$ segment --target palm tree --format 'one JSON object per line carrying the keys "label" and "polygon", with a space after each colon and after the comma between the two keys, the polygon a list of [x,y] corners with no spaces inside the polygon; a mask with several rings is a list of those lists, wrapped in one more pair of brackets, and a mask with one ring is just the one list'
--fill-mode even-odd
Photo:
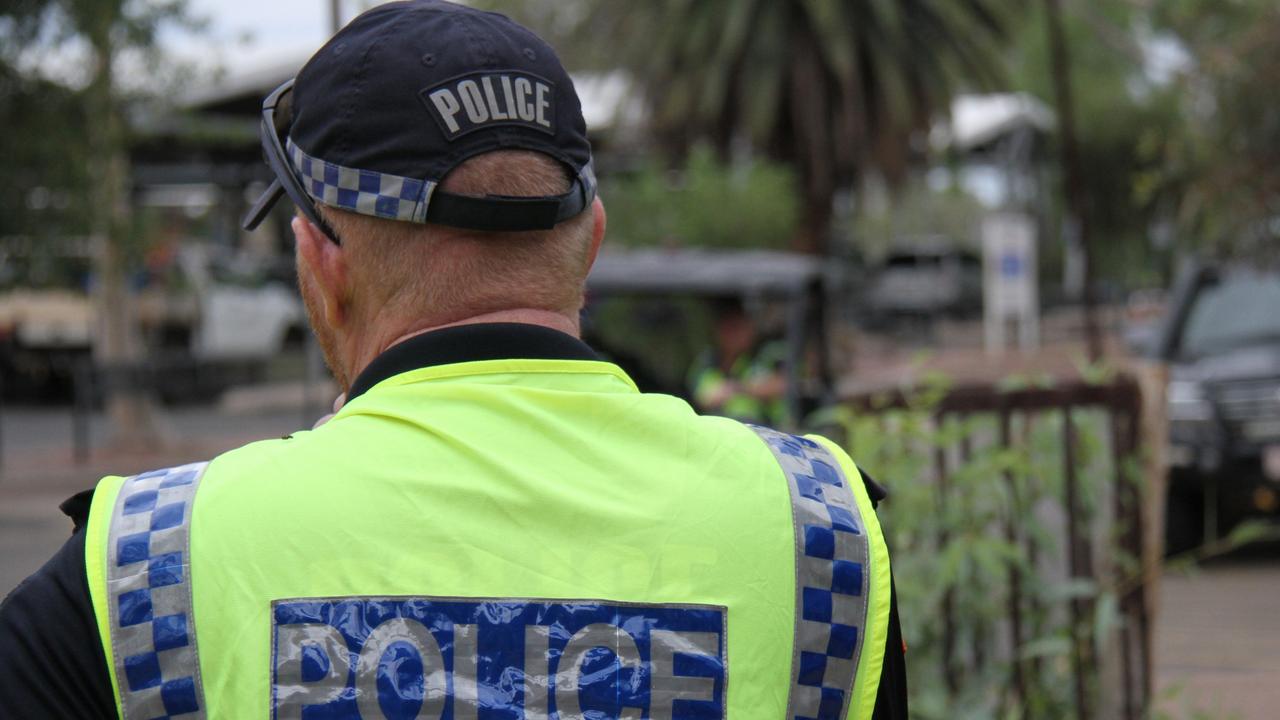
{"label": "palm tree", "polygon": [[795,241],[796,248],[814,252],[826,250],[834,195],[872,171],[893,182],[901,179],[935,116],[947,110],[953,91],[962,84],[988,85],[997,80],[1008,0],[651,0],[641,3],[597,2],[588,27],[611,47],[630,49],[629,64],[643,81],[653,107],[655,129],[668,147],[680,150],[696,139],[709,138],[724,152],[737,137],[796,167],[802,184],[803,220]]}

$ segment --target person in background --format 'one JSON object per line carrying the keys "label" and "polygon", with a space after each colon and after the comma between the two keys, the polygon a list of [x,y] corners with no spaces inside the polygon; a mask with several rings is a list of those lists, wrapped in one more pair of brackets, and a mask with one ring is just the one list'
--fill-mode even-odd
{"label": "person in background", "polygon": [[786,400],[788,385],[786,373],[787,347],[781,340],[762,339],[755,322],[739,298],[718,298],[712,303],[714,345],[702,354],[693,367],[689,382],[694,403],[703,412],[732,418],[745,422],[785,427],[790,425]]}

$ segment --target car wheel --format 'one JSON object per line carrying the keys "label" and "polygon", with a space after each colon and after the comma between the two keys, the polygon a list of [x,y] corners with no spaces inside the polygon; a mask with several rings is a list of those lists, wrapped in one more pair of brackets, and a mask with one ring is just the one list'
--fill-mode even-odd
{"label": "car wheel", "polygon": [[1202,494],[1190,488],[1171,489],[1167,498],[1165,524],[1165,555],[1176,555],[1193,550],[1202,545],[1204,524]]}

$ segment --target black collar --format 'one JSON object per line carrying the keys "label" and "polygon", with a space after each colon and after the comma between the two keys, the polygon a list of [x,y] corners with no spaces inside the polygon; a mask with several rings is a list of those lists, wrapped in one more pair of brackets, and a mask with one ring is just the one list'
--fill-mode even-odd
{"label": "black collar", "polygon": [[390,348],[373,360],[353,382],[346,399],[348,403],[385,379],[407,372],[426,367],[475,361],[517,359],[539,359],[596,361],[601,359],[588,345],[570,335],[546,327],[517,323],[492,323],[460,326],[433,331],[413,337]]}

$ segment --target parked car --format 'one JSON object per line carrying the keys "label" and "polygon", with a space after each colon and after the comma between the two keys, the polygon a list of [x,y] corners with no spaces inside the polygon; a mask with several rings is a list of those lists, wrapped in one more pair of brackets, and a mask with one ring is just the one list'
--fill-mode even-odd
{"label": "parked car", "polygon": [[1185,268],[1174,290],[1166,322],[1162,330],[1158,352],[1170,365],[1168,400],[1171,469],[1167,527],[1170,551],[1192,548],[1208,535],[1220,535],[1244,517],[1280,514],[1280,269],[1263,269],[1241,266],[1191,265]]}
{"label": "parked car", "polygon": [[[158,363],[152,370],[153,386],[165,400],[203,399],[219,392],[229,381],[256,376],[264,365],[289,345],[305,338],[305,317],[296,289],[258,262],[218,254],[196,243],[179,247],[163,268],[132,279],[134,310],[150,359]],[[6,395],[35,399],[68,396],[78,368],[93,355],[97,315],[92,294],[84,287],[23,287],[16,285],[0,292],[0,366]]]}
{"label": "parked car", "polygon": [[966,317],[978,314],[982,307],[982,262],[976,255],[957,248],[941,239],[931,241],[915,243],[891,252],[877,271],[869,287],[867,299],[868,310],[875,321],[885,322],[905,316],[937,316]]}

